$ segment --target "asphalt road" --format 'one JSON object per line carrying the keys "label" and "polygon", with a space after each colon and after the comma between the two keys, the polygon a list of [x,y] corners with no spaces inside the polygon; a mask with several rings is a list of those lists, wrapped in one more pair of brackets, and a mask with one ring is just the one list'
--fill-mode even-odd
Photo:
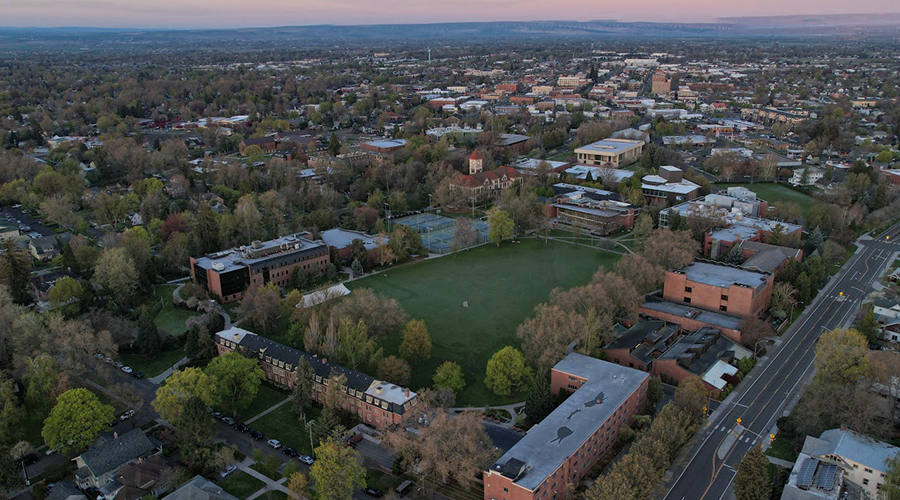
{"label": "asphalt road", "polygon": [[666,500],[717,500],[734,497],[731,488],[737,466],[743,457],[752,447],[769,438],[770,433],[788,403],[802,392],[813,370],[814,348],[821,332],[850,325],[872,285],[881,276],[900,248],[900,224],[872,240],[858,242],[860,247],[839,272],[820,292],[814,301],[783,335],[781,346],[763,360],[738,387],[731,399],[715,412],[702,432],[702,440],[689,452],[687,464],[676,465],[673,470],[674,480],[665,496]]}

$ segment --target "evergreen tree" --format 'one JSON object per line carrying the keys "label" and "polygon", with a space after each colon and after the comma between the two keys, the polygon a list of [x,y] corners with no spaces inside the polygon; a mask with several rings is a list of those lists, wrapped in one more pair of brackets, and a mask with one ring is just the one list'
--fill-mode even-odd
{"label": "evergreen tree", "polygon": [[768,470],[769,462],[758,445],[746,455],[738,466],[734,480],[734,492],[736,500],[768,500],[771,494],[772,486],[772,480]]}
{"label": "evergreen tree", "polygon": [[822,247],[823,242],[824,244],[825,237],[820,227],[816,226],[809,234],[806,240],[806,243],[808,251],[807,253],[810,254]]}
{"label": "evergreen tree", "polygon": [[3,250],[4,254],[0,266],[0,278],[2,278],[2,283],[6,285],[14,302],[23,305],[30,303],[31,298],[28,292],[28,285],[30,273],[28,259],[26,255],[14,246],[12,239],[5,239],[3,246]]}
{"label": "evergreen tree", "polygon": [[734,244],[731,248],[728,253],[724,257],[724,262],[729,264],[738,265],[744,262],[744,259],[741,247],[739,244]]}
{"label": "evergreen tree", "polygon": [[80,274],[80,267],[77,260],[73,250],[68,242],[63,245],[61,251],[61,258],[63,267],[71,272],[76,274]]}
{"label": "evergreen tree", "polygon": [[336,133],[332,132],[329,142],[328,147],[329,151],[333,156],[337,156],[340,152],[341,145],[340,141],[337,136]]}
{"label": "evergreen tree", "polygon": [[530,388],[525,403],[524,411],[530,424],[537,424],[553,411],[554,407],[554,401],[548,376],[540,376],[535,379]]}
{"label": "evergreen tree", "polygon": [[879,183],[875,191],[875,195],[872,198],[870,207],[872,211],[878,210],[885,207],[887,204],[887,192],[886,183],[881,182],[883,183]]}
{"label": "evergreen tree", "polygon": [[361,276],[364,272],[363,266],[358,258],[354,259],[351,265],[351,269],[354,275],[354,277]]}
{"label": "evergreen tree", "polygon": [[145,308],[141,313],[138,322],[138,334],[134,344],[140,354],[149,358],[155,358],[162,349],[163,344],[163,340],[153,318],[153,313],[151,309]]}

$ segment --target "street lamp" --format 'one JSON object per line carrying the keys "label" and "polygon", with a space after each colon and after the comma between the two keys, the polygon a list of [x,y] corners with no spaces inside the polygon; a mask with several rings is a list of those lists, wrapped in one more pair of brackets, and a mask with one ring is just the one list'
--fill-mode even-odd
{"label": "street lamp", "polygon": [[314,451],[313,440],[311,432],[311,427],[315,422],[315,420],[310,420],[310,421],[306,423],[307,432],[310,440],[310,457],[311,455],[314,459]]}

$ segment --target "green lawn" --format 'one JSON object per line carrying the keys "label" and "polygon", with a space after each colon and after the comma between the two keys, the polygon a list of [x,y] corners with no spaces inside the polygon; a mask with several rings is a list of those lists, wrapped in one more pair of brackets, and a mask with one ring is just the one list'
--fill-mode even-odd
{"label": "green lawn", "polygon": [[219,480],[219,484],[224,490],[240,499],[245,499],[266,485],[259,480],[242,471],[235,471],[227,477]]}
{"label": "green lawn", "polygon": [[185,331],[185,322],[191,317],[199,315],[196,311],[189,310],[175,307],[172,301],[172,294],[177,285],[159,285],[154,288],[154,296],[157,302],[162,305],[162,309],[155,319],[155,323],[160,330],[170,335],[177,335]]}
{"label": "green lawn", "polygon": [[380,490],[381,492],[386,494],[392,491],[401,484],[403,480],[385,473],[377,469],[367,469],[366,481],[366,485]]}
{"label": "green lawn", "polygon": [[766,455],[792,462],[796,461],[798,454],[793,448],[793,441],[794,437],[780,432],[765,453]]}
{"label": "green lawn", "polygon": [[767,201],[770,206],[775,206],[781,202],[793,202],[798,204],[804,213],[816,202],[815,198],[807,194],[803,193],[781,184],[773,183],[717,183],[713,186],[724,191],[729,187],[736,186],[742,186],[756,193],[760,199]]}
{"label": "green lawn", "polygon": [[158,375],[171,367],[185,356],[183,349],[183,343],[179,343],[177,347],[173,349],[161,352],[157,357],[151,360],[142,355],[136,353],[128,354],[122,354],[120,357],[121,362],[135,370],[141,371],[148,378],[154,377]]}
{"label": "green lawn", "polygon": [[264,493],[257,497],[260,500],[288,500],[288,495],[281,491],[275,490],[271,490]]}
{"label": "green lawn", "polygon": [[287,392],[265,383],[259,386],[259,391],[249,407],[241,413],[241,419],[246,420],[255,416],[273,406],[288,397]]}
{"label": "green lawn", "polygon": [[[499,405],[523,400],[523,394],[515,394],[510,397],[498,397],[489,392],[483,383],[487,361],[495,352],[508,345],[520,346],[516,331],[519,324],[532,314],[535,305],[548,299],[550,291],[557,286],[567,288],[589,282],[594,272],[602,265],[612,267],[620,255],[555,241],[544,242],[536,239],[526,239],[518,243],[505,243],[499,248],[491,245],[386,271],[348,284],[351,289],[366,287],[398,300],[410,317],[425,320],[433,345],[431,359],[413,366],[411,386],[415,389],[430,386],[435,369],[446,360],[454,361],[462,367],[466,377],[467,386],[457,399],[459,405]],[[402,335],[399,331],[383,341],[385,355],[398,354]]]}
{"label": "green lawn", "polygon": [[[291,405],[286,404],[250,424],[251,429],[262,431],[266,439],[278,439],[284,447],[292,447],[300,454],[311,455],[310,439],[305,426],[302,421],[297,419]],[[307,412],[307,419],[312,420],[317,419],[321,410],[314,408]]]}

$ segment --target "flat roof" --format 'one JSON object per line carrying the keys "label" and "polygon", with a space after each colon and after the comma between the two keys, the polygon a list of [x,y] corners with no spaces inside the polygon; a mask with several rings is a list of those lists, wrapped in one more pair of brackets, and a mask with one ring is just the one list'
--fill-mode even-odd
{"label": "flat roof", "polygon": [[645,145],[644,141],[640,140],[622,139],[604,139],[575,149],[575,153],[596,154],[620,154],[627,151]]}
{"label": "flat roof", "polygon": [[705,324],[733,330],[739,330],[742,322],[742,318],[722,314],[695,307],[691,307],[684,304],[659,300],[652,300],[641,304],[643,308],[653,311],[691,319]]}
{"label": "flat roof", "polygon": [[376,140],[365,143],[370,146],[386,149],[396,147],[404,147],[407,143],[407,139],[393,139],[391,140]]}
{"label": "flat roof", "polygon": [[323,242],[330,247],[334,247],[339,249],[347,247],[351,244],[353,240],[358,239],[362,241],[366,249],[370,250],[377,247],[376,237],[357,231],[349,230],[338,228],[333,228],[320,233],[320,236]]}
{"label": "flat roof", "polygon": [[[298,233],[280,237],[267,241],[257,242],[258,246],[249,245],[233,248],[196,258],[196,266],[203,269],[213,269],[217,272],[224,273],[251,266],[272,259],[276,259],[294,253],[300,253],[326,246],[322,242],[310,240]],[[259,254],[258,258],[253,256]]]}
{"label": "flat roof", "polygon": [[502,474],[510,460],[521,462],[523,471],[514,482],[518,485],[532,491],[563,464],[649,377],[647,373],[576,353],[571,353],[554,366],[554,370],[586,378],[589,380],[571,395],[555,410],[541,422],[530,430],[527,435],[496,461],[489,469],[493,472]]}
{"label": "flat roof", "polygon": [[688,280],[722,288],[727,288],[735,284],[757,289],[763,286],[767,283],[769,275],[765,273],[743,269],[726,265],[716,264],[705,262],[695,262],[676,271],[686,275]]}

